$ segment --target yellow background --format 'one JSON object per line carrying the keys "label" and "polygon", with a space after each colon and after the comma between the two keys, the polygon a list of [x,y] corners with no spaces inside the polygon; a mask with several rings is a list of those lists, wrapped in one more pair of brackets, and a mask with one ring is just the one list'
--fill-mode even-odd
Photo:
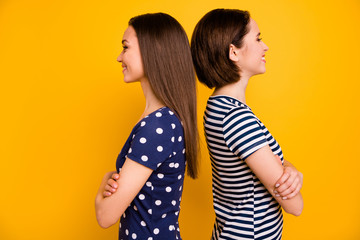
{"label": "yellow background", "polygon": [[[283,239],[360,239],[360,204],[359,112],[360,4],[359,0],[327,1],[264,1],[247,0],[239,1],[191,0],[175,1],[147,1],[31,0],[0,0],[0,102],[1,106],[0,179],[0,240],[49,239],[117,239],[118,225],[104,231],[97,225],[94,212],[94,197],[104,173],[115,169],[115,159],[131,129],[142,113],[144,102],[140,85],[123,83],[122,69],[116,58],[121,50],[121,38],[130,17],[143,13],[163,11],[177,18],[190,36],[197,21],[208,11],[218,7],[247,9],[260,27],[264,42],[271,48],[266,55],[267,73],[250,80],[247,96],[247,102],[281,144],[285,157],[304,173],[304,186],[302,191],[305,201],[304,213],[298,218],[286,215]],[[202,138],[202,161],[200,178],[195,181],[186,178],[180,220],[180,224],[183,240],[209,239],[213,223],[211,184],[211,170],[202,129],[202,113],[210,90],[198,84],[198,104],[200,133]]]}

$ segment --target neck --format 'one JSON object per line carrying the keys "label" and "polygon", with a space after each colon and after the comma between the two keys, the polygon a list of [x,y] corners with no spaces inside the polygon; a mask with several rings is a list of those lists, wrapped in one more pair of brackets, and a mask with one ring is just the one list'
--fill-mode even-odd
{"label": "neck", "polygon": [[148,80],[148,79],[145,78],[141,80],[141,85],[145,99],[146,103],[145,105],[145,109],[141,117],[142,118],[151,113],[164,106],[164,105],[155,95],[152,89]]}
{"label": "neck", "polygon": [[213,94],[212,93],[213,96],[220,95],[226,95],[237,99],[241,102],[246,104],[245,94],[249,78],[242,77],[240,81],[239,79],[238,81],[224,86],[219,88],[216,88]]}

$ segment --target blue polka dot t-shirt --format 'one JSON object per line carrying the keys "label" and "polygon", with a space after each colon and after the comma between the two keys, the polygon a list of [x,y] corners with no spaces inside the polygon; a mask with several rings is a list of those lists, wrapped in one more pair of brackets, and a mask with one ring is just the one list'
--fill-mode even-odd
{"label": "blue polka dot t-shirt", "polygon": [[163,240],[181,239],[179,229],[178,219],[185,169],[185,148],[182,124],[176,115],[168,107],[163,107],[143,118],[140,122],[136,124],[121,151],[115,164],[119,173],[127,157],[153,170],[153,172],[145,184],[120,219],[119,234],[119,239]]}

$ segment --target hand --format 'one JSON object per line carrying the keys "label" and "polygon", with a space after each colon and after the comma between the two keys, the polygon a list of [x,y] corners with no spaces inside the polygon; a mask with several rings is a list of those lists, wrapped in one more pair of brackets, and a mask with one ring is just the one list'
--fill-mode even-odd
{"label": "hand", "polygon": [[276,197],[280,197],[284,200],[293,198],[293,197],[299,193],[303,183],[303,174],[296,169],[292,164],[286,161],[285,160],[284,166],[284,170],[283,174],[277,182],[276,181],[274,192],[276,195]]}
{"label": "hand", "polygon": [[108,181],[107,179],[107,183],[104,190],[103,195],[104,198],[110,196],[117,191],[118,185],[117,181],[115,181],[119,179],[119,174],[115,172],[116,173],[112,173],[111,177],[109,177]]}

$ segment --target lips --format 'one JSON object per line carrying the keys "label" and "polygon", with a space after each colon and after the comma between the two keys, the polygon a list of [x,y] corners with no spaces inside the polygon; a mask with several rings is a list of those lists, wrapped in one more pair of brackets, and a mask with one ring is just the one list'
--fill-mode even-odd
{"label": "lips", "polygon": [[262,56],[262,61],[266,62],[265,57],[265,55]]}
{"label": "lips", "polygon": [[127,71],[127,66],[123,64],[122,63],[123,73],[126,69]]}

